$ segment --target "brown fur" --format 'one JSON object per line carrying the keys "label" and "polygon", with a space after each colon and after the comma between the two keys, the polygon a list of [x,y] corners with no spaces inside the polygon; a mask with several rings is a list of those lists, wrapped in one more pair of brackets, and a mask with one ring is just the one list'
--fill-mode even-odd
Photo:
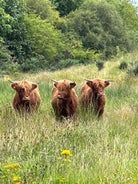
{"label": "brown fur", "polygon": [[12,82],[11,86],[16,92],[16,93],[13,100],[13,106],[16,111],[23,112],[31,112],[38,109],[41,100],[38,88],[38,85],[34,83],[28,82],[30,81],[22,80],[24,81]]}
{"label": "brown fur", "polygon": [[58,81],[54,83],[54,86],[52,92],[52,106],[53,108],[57,119],[70,118],[70,117],[75,118],[76,116],[77,108],[77,104],[78,98],[74,89],[73,89],[76,85],[76,83],[75,82],[71,82],[67,80],[62,80],[64,81]]}
{"label": "brown fur", "polygon": [[80,97],[80,103],[82,108],[87,110],[88,108],[92,108],[99,118],[100,117],[103,115],[104,111],[104,109],[106,101],[106,97],[104,93],[104,88],[106,87],[110,84],[109,81],[99,79],[96,79],[92,80],[88,80],[83,86],[81,90]]}

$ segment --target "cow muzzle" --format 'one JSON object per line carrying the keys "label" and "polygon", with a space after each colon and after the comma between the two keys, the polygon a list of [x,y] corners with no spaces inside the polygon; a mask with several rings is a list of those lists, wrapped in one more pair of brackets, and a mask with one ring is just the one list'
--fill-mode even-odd
{"label": "cow muzzle", "polygon": [[100,96],[105,95],[103,94],[105,93],[101,92],[96,93],[99,95],[97,96]]}
{"label": "cow muzzle", "polygon": [[99,98],[103,96],[105,96],[104,92],[98,92],[97,94],[97,98]]}
{"label": "cow muzzle", "polygon": [[59,94],[57,97],[59,100],[67,100],[67,98],[66,98],[62,95]]}
{"label": "cow muzzle", "polygon": [[30,101],[30,97],[28,96],[26,96],[21,99],[25,102],[29,102]]}
{"label": "cow muzzle", "polygon": [[58,94],[57,98],[60,99],[65,99],[61,96],[63,95]]}

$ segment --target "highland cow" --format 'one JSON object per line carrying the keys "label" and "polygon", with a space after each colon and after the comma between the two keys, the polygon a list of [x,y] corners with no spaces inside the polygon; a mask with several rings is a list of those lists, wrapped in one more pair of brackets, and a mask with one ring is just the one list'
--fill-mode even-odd
{"label": "highland cow", "polygon": [[80,103],[82,108],[86,110],[90,109],[94,111],[98,117],[98,118],[102,116],[104,112],[104,109],[106,101],[106,97],[104,93],[104,88],[106,87],[110,84],[109,80],[93,79],[95,80],[87,80],[87,81],[83,86],[80,93]]}
{"label": "highland cow", "polygon": [[71,118],[76,118],[77,108],[78,98],[74,89],[73,89],[76,85],[76,83],[75,82],[71,82],[67,80],[63,80],[61,81],[55,81],[54,86],[52,92],[52,106],[54,110],[56,117],[56,119]]}
{"label": "highland cow", "polygon": [[12,83],[11,86],[16,92],[16,93],[13,100],[13,106],[16,111],[21,112],[33,112],[33,111],[38,109],[39,105],[40,105],[41,99],[38,88],[38,85],[35,83],[30,82],[25,80],[21,81],[15,82],[10,82]]}

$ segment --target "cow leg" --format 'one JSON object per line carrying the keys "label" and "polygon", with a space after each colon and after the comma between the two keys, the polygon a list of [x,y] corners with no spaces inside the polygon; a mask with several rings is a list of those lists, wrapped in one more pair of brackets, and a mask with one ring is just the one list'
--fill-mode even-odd
{"label": "cow leg", "polygon": [[26,102],[24,105],[26,112],[30,113],[30,111],[31,111],[29,102]]}
{"label": "cow leg", "polygon": [[23,108],[23,105],[19,103],[15,104],[13,105],[15,106],[13,106],[15,110],[16,111],[21,112]]}
{"label": "cow leg", "polygon": [[97,116],[98,114],[98,118],[101,118],[104,112],[104,108],[100,108],[98,111]]}
{"label": "cow leg", "polygon": [[58,108],[53,107],[55,116],[56,117],[56,121],[60,120],[60,115],[58,109]]}
{"label": "cow leg", "polygon": [[102,117],[103,113],[104,113],[105,99],[105,95],[101,95],[98,99],[97,106],[97,112],[98,118]]}

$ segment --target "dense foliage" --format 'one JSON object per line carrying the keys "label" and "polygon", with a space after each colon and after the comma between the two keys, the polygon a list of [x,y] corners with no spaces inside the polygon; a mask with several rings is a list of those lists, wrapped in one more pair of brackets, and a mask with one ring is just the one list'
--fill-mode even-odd
{"label": "dense foliage", "polygon": [[103,54],[104,57],[109,57],[107,56],[115,55],[117,50],[115,49],[118,47],[122,50],[130,51],[129,50],[134,46],[131,42],[130,36],[126,29],[122,19],[119,15],[114,7],[106,3],[101,2],[101,3],[96,4],[92,2],[90,2],[82,5],[80,9],[70,14],[69,18],[70,22],[69,24],[69,28],[74,31],[82,42],[84,47],[87,48],[92,49]]}
{"label": "dense foliage", "polygon": [[67,15],[72,11],[77,10],[75,9],[79,8],[79,6],[85,1],[83,0],[53,0],[53,2],[56,6],[56,8],[59,12],[61,16],[63,16]]}
{"label": "dense foliage", "polygon": [[118,51],[123,52],[128,52],[137,48],[138,44],[138,18],[137,9],[131,2],[131,0],[122,0],[121,2],[118,0],[105,0],[101,1],[89,0],[74,0],[70,1],[66,0],[62,1],[56,0],[35,0],[37,1],[29,0],[0,0],[0,33],[1,31],[0,40],[0,59],[1,69],[7,72],[24,71],[24,72],[42,70],[54,70],[70,66],[76,64],[86,64],[94,62],[98,60],[110,58],[118,54]]}

